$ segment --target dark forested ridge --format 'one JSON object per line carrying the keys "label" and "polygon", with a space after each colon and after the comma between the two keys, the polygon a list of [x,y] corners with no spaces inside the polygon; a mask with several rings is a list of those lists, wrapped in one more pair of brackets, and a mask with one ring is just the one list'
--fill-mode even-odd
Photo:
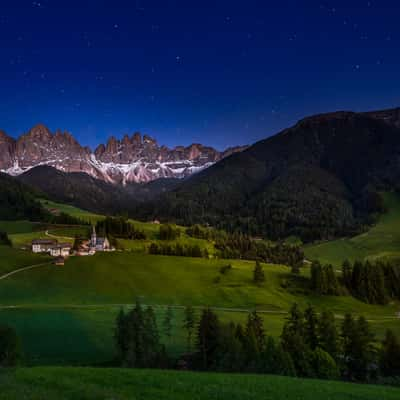
{"label": "dark forested ridge", "polygon": [[48,218],[48,213],[36,199],[38,193],[25,185],[17,181],[13,178],[0,172],[0,220],[26,219],[34,221],[39,221]]}
{"label": "dark forested ridge", "polygon": [[278,239],[293,235],[299,236],[304,242],[355,234],[372,222],[375,214],[384,211],[378,191],[394,189],[400,183],[400,109],[367,113],[340,112],[305,118],[292,127],[270,138],[260,141],[241,153],[234,154],[186,180],[164,179],[147,184],[114,185],[99,181],[82,173],[64,173],[49,167],[36,167],[18,178],[46,193],[50,198],[96,212],[111,214],[127,214],[143,220],[156,219],[187,225],[198,223],[207,224],[230,231],[239,231],[252,235],[260,235],[273,239]]}
{"label": "dark forested ridge", "polygon": [[373,113],[362,113],[341,112],[310,117],[301,121],[291,128],[257,143],[241,153],[233,155],[182,183],[179,187],[165,194],[156,202],[140,208],[140,213],[176,221],[183,224],[206,223],[229,230],[239,229],[254,234],[261,234],[274,239],[296,234],[306,241],[350,234],[360,230],[363,224],[370,222],[368,218],[371,214],[384,210],[377,191],[383,189],[393,189],[400,181],[400,134],[398,109]]}
{"label": "dark forested ridge", "polygon": [[53,200],[73,205],[88,210],[109,215],[114,214],[133,214],[133,210],[135,210],[134,203],[147,201],[158,195],[175,188],[181,180],[173,178],[169,179],[161,179],[144,184],[134,183],[130,183],[125,186],[108,183],[92,177],[85,173],[66,173],[49,166],[39,166],[29,170],[15,179],[17,179],[32,187],[40,190]]}

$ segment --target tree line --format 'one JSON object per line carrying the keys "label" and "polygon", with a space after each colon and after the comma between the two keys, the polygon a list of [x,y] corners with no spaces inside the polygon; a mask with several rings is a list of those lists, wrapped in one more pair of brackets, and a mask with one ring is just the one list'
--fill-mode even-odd
{"label": "tree line", "polygon": [[144,308],[138,300],[133,309],[127,312],[121,310],[116,320],[115,338],[118,351],[118,362],[125,367],[174,368],[208,371],[259,373],[326,379],[339,379],[363,382],[378,382],[387,378],[400,377],[400,341],[389,329],[379,347],[366,318],[346,314],[343,320],[338,324],[333,313],[327,310],[318,315],[313,307],[309,306],[303,311],[296,303],[291,307],[279,338],[274,338],[266,333],[261,315],[256,311],[249,313],[245,324],[231,322],[222,323],[215,311],[208,307],[200,311],[200,315],[190,306],[184,309],[181,327],[185,330],[187,345],[185,353],[177,359],[172,359],[167,353],[165,345],[161,341],[162,333],[167,340],[171,340],[173,324],[178,325],[171,307],[167,308],[162,323],[162,331],[158,327],[154,311],[151,306]]}
{"label": "tree line", "polygon": [[191,257],[201,257],[208,258],[209,256],[207,249],[201,249],[199,245],[195,244],[196,245],[184,245],[179,243],[171,244],[162,243],[158,243],[152,242],[148,249],[149,254],[158,255],[178,256]]}
{"label": "tree line", "polygon": [[97,222],[96,225],[96,231],[98,235],[103,236],[127,239],[145,240],[147,237],[144,231],[136,228],[127,218],[121,216],[119,217],[109,217],[109,216],[104,219]]}
{"label": "tree line", "polygon": [[215,246],[218,252],[218,257],[229,259],[239,259],[258,260],[268,263],[288,265],[298,272],[303,265],[304,257],[303,251],[297,246],[289,245],[282,242],[275,244],[269,244],[261,240],[256,240],[247,235],[239,233],[232,234],[227,234],[224,236],[220,236],[216,239]]}
{"label": "tree line", "polygon": [[353,264],[348,261],[344,261],[342,265],[342,274],[341,279],[337,278],[332,265],[321,265],[318,261],[314,261],[311,266],[311,288],[316,294],[323,295],[342,295],[347,293],[364,302],[372,304],[387,304],[390,299],[400,299],[400,266],[394,261],[388,262],[378,261],[374,263],[367,260],[366,262],[356,261]]}

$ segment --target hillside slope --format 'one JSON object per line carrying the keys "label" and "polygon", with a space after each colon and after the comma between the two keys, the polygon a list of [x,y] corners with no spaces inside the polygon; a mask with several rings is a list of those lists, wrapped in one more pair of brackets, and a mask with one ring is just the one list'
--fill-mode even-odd
{"label": "hillside slope", "polygon": [[174,218],[180,223],[205,222],[231,229],[240,228],[255,234],[263,234],[275,239],[295,234],[306,241],[350,234],[358,230],[371,212],[381,211],[381,204],[375,192],[376,188],[393,188],[400,180],[400,130],[396,123],[397,118],[389,119],[386,114],[391,115],[398,110],[390,110],[383,114],[364,114],[345,112],[321,115],[304,119],[291,128],[265,140],[259,142],[242,152],[231,156],[186,181],[172,192],[168,193],[146,210],[142,208],[139,212],[169,219]]}
{"label": "hillside slope", "polygon": [[345,259],[353,262],[357,260],[396,259],[400,259],[400,195],[396,193],[384,193],[383,196],[385,206],[387,210],[379,219],[376,224],[367,231],[359,235],[352,237],[343,238],[331,241],[313,244],[305,246],[304,251],[308,259],[317,259],[323,263],[330,263],[339,267]]}

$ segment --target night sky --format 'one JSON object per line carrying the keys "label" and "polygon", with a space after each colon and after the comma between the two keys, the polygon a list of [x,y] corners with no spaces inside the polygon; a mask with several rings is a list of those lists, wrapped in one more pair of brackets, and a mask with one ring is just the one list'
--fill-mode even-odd
{"label": "night sky", "polygon": [[154,1],[150,0],[76,1],[49,0],[27,1],[10,0],[0,2],[0,128],[16,137],[40,121],[53,129],[69,130],[82,144],[93,146],[112,134],[118,137],[137,130],[155,136],[161,144],[171,146],[199,142],[220,148],[238,144],[251,143],[275,133],[307,115],[334,110],[368,110],[400,106],[400,1],[287,1],[217,1]]}

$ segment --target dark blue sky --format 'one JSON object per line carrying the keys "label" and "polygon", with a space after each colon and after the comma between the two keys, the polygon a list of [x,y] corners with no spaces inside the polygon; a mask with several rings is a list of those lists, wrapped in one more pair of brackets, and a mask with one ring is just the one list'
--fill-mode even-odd
{"label": "dark blue sky", "polygon": [[15,137],[41,121],[53,130],[59,128],[71,131],[81,143],[93,146],[112,134],[118,136],[138,130],[156,137],[163,144],[172,145],[200,142],[218,147],[254,142],[290,125],[305,115],[340,109],[363,110],[400,106],[400,5],[398,1],[375,0],[367,1],[260,1],[190,1],[114,0],[78,1],[48,0],[26,1],[11,0],[0,2],[0,127]]}

